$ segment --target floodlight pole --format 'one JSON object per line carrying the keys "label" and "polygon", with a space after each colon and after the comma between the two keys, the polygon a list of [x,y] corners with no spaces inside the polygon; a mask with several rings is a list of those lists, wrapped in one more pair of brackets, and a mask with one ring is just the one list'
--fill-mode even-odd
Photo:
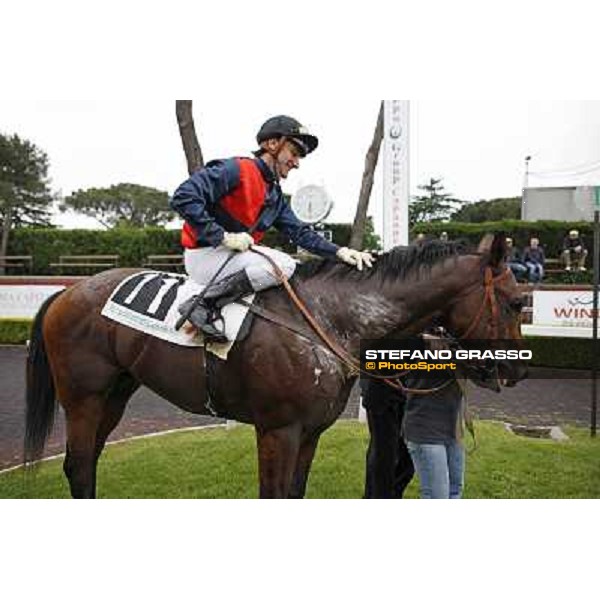
{"label": "floodlight pole", "polygon": [[598,319],[599,297],[600,271],[600,187],[595,187],[595,194],[594,226],[593,267],[593,324],[592,379],[591,423],[591,436],[596,438],[597,430],[597,386],[598,364]]}

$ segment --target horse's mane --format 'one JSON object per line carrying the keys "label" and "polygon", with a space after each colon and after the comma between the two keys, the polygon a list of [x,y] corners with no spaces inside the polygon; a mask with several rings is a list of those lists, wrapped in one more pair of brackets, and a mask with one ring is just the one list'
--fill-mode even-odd
{"label": "horse's mane", "polygon": [[430,240],[418,245],[406,246],[398,246],[387,252],[376,255],[376,260],[372,269],[365,269],[361,272],[354,267],[333,259],[314,259],[301,264],[296,270],[295,275],[301,279],[325,278],[330,279],[347,279],[352,278],[356,280],[371,279],[382,283],[389,279],[403,278],[411,274],[420,275],[423,271],[427,272],[436,264],[448,258],[453,258],[475,252],[465,241],[445,242],[437,240]]}

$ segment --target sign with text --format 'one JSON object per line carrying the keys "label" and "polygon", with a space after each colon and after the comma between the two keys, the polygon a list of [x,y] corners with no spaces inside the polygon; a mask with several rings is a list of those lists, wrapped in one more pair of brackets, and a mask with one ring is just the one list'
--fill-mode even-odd
{"label": "sign with text", "polygon": [[383,208],[384,230],[383,242],[385,251],[399,245],[407,245],[409,228],[408,218],[409,192],[409,102],[400,100],[385,100],[384,105],[384,173]]}
{"label": "sign with text", "polygon": [[565,291],[533,291],[533,325],[571,327],[592,327],[593,311],[593,292],[584,290]]}
{"label": "sign with text", "polygon": [[0,285],[0,318],[23,318],[28,319],[34,317],[42,304],[48,297],[55,293],[64,289],[65,285]]}

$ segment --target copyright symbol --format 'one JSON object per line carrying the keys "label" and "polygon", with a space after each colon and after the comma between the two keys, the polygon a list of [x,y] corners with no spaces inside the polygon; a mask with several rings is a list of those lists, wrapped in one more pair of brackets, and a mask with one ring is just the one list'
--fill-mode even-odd
{"label": "copyright symbol", "polygon": [[375,370],[376,368],[376,364],[372,362],[369,362],[365,364],[367,370]]}

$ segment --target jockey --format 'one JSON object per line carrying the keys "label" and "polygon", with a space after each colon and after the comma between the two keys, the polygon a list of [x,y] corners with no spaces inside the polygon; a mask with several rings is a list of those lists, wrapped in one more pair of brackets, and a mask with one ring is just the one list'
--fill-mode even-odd
{"label": "jockey", "polygon": [[[190,315],[189,320],[204,333],[207,341],[226,342],[225,334],[215,326],[215,321],[220,320],[220,308],[246,295],[277,285],[278,281],[269,263],[260,255],[249,251],[253,245],[259,244],[268,229],[273,226],[289,237],[292,242],[310,252],[325,257],[336,257],[362,271],[363,265],[371,268],[373,259],[369,253],[338,246],[324,239],[297,218],[285,200],[280,185],[280,179],[286,179],[291,170],[299,168],[300,160],[318,148],[318,138],[312,135],[296,120],[287,116],[277,116],[265,121],[257,135],[258,150],[253,158],[235,158],[213,161],[195,173],[177,189],[170,202],[171,206],[185,221],[182,233],[185,267],[191,278],[201,285],[207,286],[231,254],[235,253]],[[288,278],[292,276],[297,262],[285,253],[261,246],[261,252],[270,256]],[[179,308],[181,314],[187,314],[190,305],[190,300]]]}

